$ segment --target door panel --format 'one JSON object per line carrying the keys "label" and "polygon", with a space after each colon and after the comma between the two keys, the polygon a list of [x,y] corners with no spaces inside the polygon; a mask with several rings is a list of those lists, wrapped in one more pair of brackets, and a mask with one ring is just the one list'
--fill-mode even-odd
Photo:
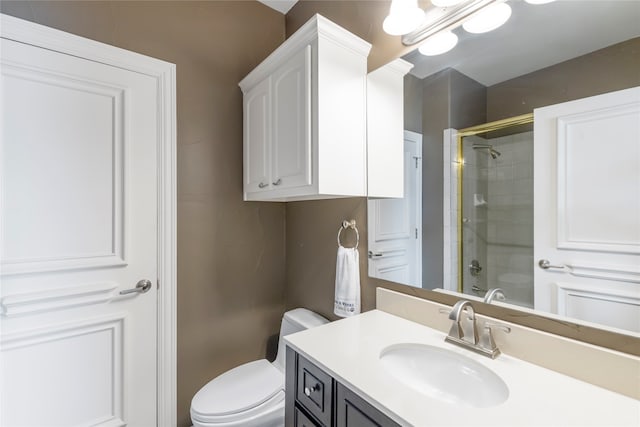
{"label": "door panel", "polygon": [[[30,64],[19,63],[9,64],[9,59],[21,54],[21,47],[14,43],[4,42],[2,81],[3,105],[3,166],[6,179],[3,183],[4,221],[2,247],[2,267],[4,273],[25,272],[83,267],[93,265],[123,265],[121,187],[123,180],[122,147],[123,142],[122,123],[124,104],[124,92],[121,88],[111,87],[74,76],[63,75],[53,70],[38,70]],[[39,58],[42,63],[56,61],[52,53]],[[31,56],[38,48],[29,48]],[[84,181],[91,185],[75,185]],[[41,193],[44,197],[31,197]]]}
{"label": "door panel", "polygon": [[557,150],[558,154],[558,248],[590,250],[605,252],[640,253],[640,184],[638,172],[640,168],[640,110],[637,105],[624,104],[591,111],[582,112],[558,118]]}
{"label": "door panel", "polygon": [[[158,81],[153,77],[39,47],[2,39],[2,166],[1,170],[2,262],[0,361],[1,425],[156,425],[157,243],[157,147],[159,139]],[[121,291],[133,288],[140,279],[149,279],[154,285],[146,293],[121,295]]]}
{"label": "door panel", "polygon": [[550,268],[535,267],[535,308],[624,329],[640,332],[640,88],[633,88],[535,110],[534,133],[534,194],[535,242],[534,249],[536,262],[549,260]]}
{"label": "door panel", "polygon": [[[3,337],[3,382],[13,385],[12,389],[3,389],[3,409],[10,413],[2,415],[3,425],[59,426],[82,425],[121,425],[123,383],[123,318],[115,317],[107,320],[85,321],[41,331],[15,334],[11,337]],[[54,398],[62,394],[64,398]]]}

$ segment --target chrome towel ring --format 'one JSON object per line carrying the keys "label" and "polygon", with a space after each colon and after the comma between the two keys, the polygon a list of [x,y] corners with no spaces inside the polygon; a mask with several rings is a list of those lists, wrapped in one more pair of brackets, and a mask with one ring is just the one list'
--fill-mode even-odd
{"label": "chrome towel ring", "polygon": [[345,220],[343,220],[341,225],[338,231],[337,238],[337,242],[339,247],[344,247],[341,243],[340,236],[342,231],[347,229],[350,228],[354,230],[356,234],[356,243],[353,249],[357,249],[359,244],[359,234],[358,230],[356,226],[356,221],[354,220],[349,221]]}

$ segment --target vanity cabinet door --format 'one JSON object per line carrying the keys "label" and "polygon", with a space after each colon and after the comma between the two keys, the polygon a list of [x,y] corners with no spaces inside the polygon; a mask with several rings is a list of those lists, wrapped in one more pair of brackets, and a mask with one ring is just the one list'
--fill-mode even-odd
{"label": "vanity cabinet door", "polygon": [[300,409],[296,407],[294,410],[294,427],[317,427],[316,423],[315,423],[303,413]]}
{"label": "vanity cabinet door", "polygon": [[401,426],[390,419],[349,389],[338,383],[337,386],[336,411],[336,427],[399,427]]}

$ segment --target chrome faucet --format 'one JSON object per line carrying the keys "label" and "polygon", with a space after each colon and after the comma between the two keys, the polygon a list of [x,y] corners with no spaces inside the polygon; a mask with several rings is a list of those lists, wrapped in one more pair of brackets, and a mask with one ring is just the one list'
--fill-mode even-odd
{"label": "chrome faucet", "polygon": [[[470,301],[460,300],[453,307],[449,315],[449,319],[453,321],[447,340],[448,342],[450,337],[453,339],[463,341],[475,345],[478,343],[478,334],[476,324],[475,312]],[[467,321],[465,321],[463,313],[466,311],[468,314]],[[470,326],[465,327],[465,324]]]}
{"label": "chrome faucet", "polygon": [[500,354],[492,335],[492,328],[498,328],[509,334],[510,328],[506,326],[485,322],[482,328],[482,333],[478,334],[478,324],[473,307],[470,301],[464,300],[459,300],[453,307],[448,317],[453,321],[449,333],[445,339],[446,342],[452,343],[488,357],[495,358]]}
{"label": "chrome faucet", "polygon": [[501,288],[491,288],[485,295],[483,302],[489,304],[495,299],[499,300],[500,301],[504,301],[506,300],[506,296]]}

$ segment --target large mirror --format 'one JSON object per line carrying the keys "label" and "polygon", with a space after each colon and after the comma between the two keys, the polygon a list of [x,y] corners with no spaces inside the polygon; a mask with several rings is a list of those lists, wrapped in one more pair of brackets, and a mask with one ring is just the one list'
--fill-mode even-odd
{"label": "large mirror", "polygon": [[[640,332],[640,112],[640,91],[629,88],[640,87],[640,3],[633,1],[559,1],[537,5],[511,0],[512,15],[505,25],[487,34],[470,34],[456,27],[459,42],[453,50],[438,56],[423,56],[416,50],[403,57],[415,66],[405,78],[405,200],[368,200],[369,276],[417,287],[464,294],[468,298],[495,297],[498,301],[636,333]],[[568,103],[603,94],[594,105]],[[500,287],[504,294],[488,292]],[[491,132],[482,127],[490,122]]]}

